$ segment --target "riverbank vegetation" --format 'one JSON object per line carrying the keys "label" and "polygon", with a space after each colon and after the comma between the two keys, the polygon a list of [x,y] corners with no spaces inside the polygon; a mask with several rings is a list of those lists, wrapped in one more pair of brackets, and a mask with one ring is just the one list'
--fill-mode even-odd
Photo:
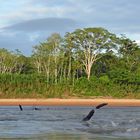
{"label": "riverbank vegetation", "polygon": [[58,33],[54,33],[43,42],[33,47],[33,52],[31,56],[24,56],[21,52],[17,50],[14,52],[4,49],[0,48],[0,98],[48,98],[55,97],[62,98],[79,97],[84,98],[93,97],[97,96],[101,97],[128,98],[140,98],[140,48],[138,44],[134,41],[123,35],[117,36],[114,34],[103,28],[86,28],[82,29],[78,29],[71,33],[67,33],[62,38]]}

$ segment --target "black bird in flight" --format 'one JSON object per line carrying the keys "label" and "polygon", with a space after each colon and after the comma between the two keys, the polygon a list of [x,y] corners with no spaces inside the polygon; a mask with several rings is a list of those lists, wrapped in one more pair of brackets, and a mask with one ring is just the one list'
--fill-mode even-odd
{"label": "black bird in flight", "polygon": [[100,109],[102,107],[107,105],[109,103],[103,103],[98,105],[97,104],[96,109]]}
{"label": "black bird in flight", "polygon": [[[94,115],[95,111],[93,108],[84,119],[83,117],[83,121],[87,121],[90,120],[93,115]],[[109,103],[103,103],[98,105],[97,104],[96,109],[99,109],[104,106],[108,104]]]}
{"label": "black bird in flight", "polygon": [[22,107],[19,103],[19,107],[22,112],[23,108]]}

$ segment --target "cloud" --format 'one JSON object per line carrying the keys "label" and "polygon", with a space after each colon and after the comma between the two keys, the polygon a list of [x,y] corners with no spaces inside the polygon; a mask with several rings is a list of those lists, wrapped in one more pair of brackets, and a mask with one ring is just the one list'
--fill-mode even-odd
{"label": "cloud", "polygon": [[14,24],[10,26],[2,28],[2,30],[18,31],[29,32],[35,32],[40,31],[38,32],[46,30],[47,31],[62,31],[66,30],[65,31],[73,28],[76,27],[76,23],[75,21],[71,19],[61,18],[43,18],[41,19],[36,19],[25,21],[20,23]]}
{"label": "cloud", "polygon": [[140,1],[138,0],[129,1],[127,0],[87,0],[89,1],[83,0],[41,0],[23,0],[25,1],[12,0],[8,1],[4,0],[0,0],[1,3],[0,8],[0,17],[2,20],[0,23],[0,47],[4,47],[9,49],[16,49],[18,48],[27,54],[31,53],[32,46],[46,39],[52,32],[57,32],[63,35],[65,32],[72,31],[78,28],[89,27],[103,27],[114,33],[119,34],[125,34],[129,36],[135,40],[139,40],[140,36],[140,18],[139,20],[140,7],[139,9]]}
{"label": "cloud", "polygon": [[[19,29],[19,24],[23,24],[23,27],[30,24],[32,22],[28,21],[29,19],[34,20],[34,24],[39,24],[37,20],[37,19],[44,20],[44,24],[46,22],[44,18],[52,18],[50,17],[59,18],[66,18],[75,20],[82,24],[76,27],[80,27],[83,25],[90,26],[102,26],[111,30],[118,33],[119,32],[123,33],[124,32],[132,33],[136,32],[140,32],[140,21],[139,17],[140,7],[139,9],[140,1],[138,0],[129,1],[127,0],[95,0],[89,0],[88,2],[84,0],[76,0],[78,1],[72,0],[40,0],[25,0],[23,1],[11,0],[11,2],[4,2],[6,7],[12,3],[12,7],[14,7],[14,9],[12,8],[8,8],[11,9],[8,13],[4,14],[5,13],[0,14],[0,17],[4,20],[9,20],[10,24],[13,20],[14,25],[16,22]],[[24,22],[26,23],[21,23]],[[17,27],[12,27],[15,28]]]}
{"label": "cloud", "polygon": [[65,32],[70,31],[75,29],[77,25],[77,22],[71,19],[65,18],[43,18],[41,19],[35,19],[26,21],[2,28],[1,27],[0,34],[0,48],[6,48],[10,50],[14,50],[17,49],[21,50],[24,54],[29,55],[31,54],[32,50],[32,46],[36,45],[40,42],[45,40],[49,36],[53,33],[56,32],[62,34],[60,35],[64,35]]}
{"label": "cloud", "polygon": [[13,34],[9,32],[9,33],[0,34],[0,48],[5,48],[11,51],[15,51],[13,50],[18,49],[22,52],[27,55],[30,55],[31,53],[31,48],[33,44],[34,43],[29,41],[29,36],[27,34],[13,33]]}

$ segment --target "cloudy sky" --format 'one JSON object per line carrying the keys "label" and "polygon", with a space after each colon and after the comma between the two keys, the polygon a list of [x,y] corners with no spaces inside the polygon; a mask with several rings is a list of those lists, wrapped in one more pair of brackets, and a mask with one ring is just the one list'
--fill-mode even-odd
{"label": "cloudy sky", "polygon": [[30,55],[32,52],[32,47],[40,42],[45,40],[51,33],[57,32],[63,35],[66,32],[70,32],[78,28],[91,27],[103,27],[107,29],[111,32],[118,34],[124,34],[130,38],[140,42],[140,20],[139,16],[140,10],[140,0],[0,0],[0,48],[5,48],[9,50],[13,50],[18,49],[26,55]]}

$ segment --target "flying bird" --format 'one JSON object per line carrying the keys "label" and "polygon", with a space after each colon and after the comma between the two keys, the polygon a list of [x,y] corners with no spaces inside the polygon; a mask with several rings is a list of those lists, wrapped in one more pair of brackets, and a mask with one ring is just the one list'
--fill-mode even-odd
{"label": "flying bird", "polygon": [[98,105],[97,104],[96,109],[100,109],[102,107],[107,105],[109,103],[103,103]]}
{"label": "flying bird", "polygon": [[[90,120],[93,115],[94,115],[95,111],[93,108],[84,119],[83,117],[83,121],[87,121]],[[97,104],[96,109],[100,109],[102,107],[107,105],[109,103],[103,103],[98,105]]]}
{"label": "flying bird", "polygon": [[22,112],[23,108],[22,107],[19,103],[19,107]]}
{"label": "flying bird", "polygon": [[93,108],[85,118],[83,118],[83,121],[87,121],[91,119],[91,117],[95,114],[93,113],[95,112]]}

